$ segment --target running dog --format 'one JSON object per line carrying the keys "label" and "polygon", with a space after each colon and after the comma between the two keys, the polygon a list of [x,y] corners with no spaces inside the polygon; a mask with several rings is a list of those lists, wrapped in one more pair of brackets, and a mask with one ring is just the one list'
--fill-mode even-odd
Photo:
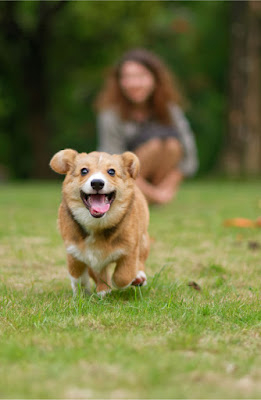
{"label": "running dog", "polygon": [[[58,222],[61,234],[66,246],[68,266],[73,293],[77,293],[80,284],[86,292],[90,294],[90,286],[89,277],[95,280],[97,293],[102,297],[113,288],[124,289],[131,285],[142,286],[147,283],[144,264],[149,252],[149,237],[148,232],[149,214],[147,202],[135,182],[139,172],[140,164],[136,155],[130,152],[126,152],[120,155],[111,155],[102,152],[80,153],[71,149],[65,149],[55,154],[50,162],[51,169],[60,174],[66,174],[63,184],[62,195],[62,200],[59,210]],[[117,263],[111,278],[108,268],[111,263]]]}

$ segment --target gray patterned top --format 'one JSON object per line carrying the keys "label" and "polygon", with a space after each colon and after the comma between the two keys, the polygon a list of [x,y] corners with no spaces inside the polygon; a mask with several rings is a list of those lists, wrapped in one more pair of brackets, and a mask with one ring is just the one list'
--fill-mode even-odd
{"label": "gray patterned top", "polygon": [[[104,151],[113,154],[119,154],[127,150],[127,145],[125,144],[139,132],[139,122],[122,120],[117,112],[112,109],[108,109],[99,113],[98,118],[99,151]],[[197,150],[193,133],[191,129],[188,121],[180,107],[176,105],[170,105],[169,109],[170,109],[171,118],[173,122],[173,127],[175,127],[177,135],[183,147],[184,155],[179,167],[184,176],[193,176],[196,172],[198,168],[198,161]]]}

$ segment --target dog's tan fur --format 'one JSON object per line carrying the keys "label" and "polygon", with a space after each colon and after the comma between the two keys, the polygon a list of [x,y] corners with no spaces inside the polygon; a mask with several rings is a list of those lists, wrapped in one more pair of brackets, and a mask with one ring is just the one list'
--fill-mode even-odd
{"label": "dog's tan fur", "polygon": [[[83,286],[89,291],[87,270],[96,283],[96,292],[104,294],[110,290],[111,282],[108,271],[108,266],[113,262],[117,263],[112,278],[113,285],[117,288],[124,288],[132,284],[146,284],[146,277],[144,270],[144,264],[149,252],[149,239],[147,231],[149,219],[149,215],[147,203],[143,195],[134,182],[139,172],[139,160],[133,153],[127,152],[120,155],[112,155],[96,152],[80,154],[71,149],[66,149],[55,154],[50,163],[52,169],[61,174],[66,174],[63,184],[63,196],[59,211],[59,227],[67,249],[68,268],[72,281],[73,289],[76,293],[76,287],[81,277]],[[106,181],[106,186],[111,192],[116,190],[116,196],[108,211],[100,218],[94,218],[84,204],[80,194],[81,190],[86,190],[92,177],[100,176]],[[88,168],[87,176],[81,176],[82,168]],[[110,176],[108,172],[111,168],[116,171],[115,176]]]}

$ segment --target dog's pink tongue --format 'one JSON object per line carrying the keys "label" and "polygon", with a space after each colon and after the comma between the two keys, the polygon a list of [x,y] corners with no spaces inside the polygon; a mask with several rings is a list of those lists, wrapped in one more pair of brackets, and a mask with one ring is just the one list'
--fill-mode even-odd
{"label": "dog's pink tongue", "polygon": [[105,202],[105,195],[103,194],[97,194],[95,195],[91,195],[90,198],[91,208],[93,212],[98,213],[105,213],[109,210],[110,206],[110,204]]}

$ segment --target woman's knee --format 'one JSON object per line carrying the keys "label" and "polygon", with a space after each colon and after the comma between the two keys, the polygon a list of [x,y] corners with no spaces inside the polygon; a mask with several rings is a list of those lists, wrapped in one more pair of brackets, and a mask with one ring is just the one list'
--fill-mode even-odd
{"label": "woman's knee", "polygon": [[147,143],[147,148],[151,151],[156,152],[161,151],[163,147],[163,143],[161,139],[159,138],[154,138],[150,139]]}
{"label": "woman's knee", "polygon": [[147,142],[141,145],[134,151],[137,156],[142,159],[144,158],[147,159],[153,157],[159,153],[161,153],[163,150],[163,143],[161,139],[157,138],[154,138],[147,141]]}
{"label": "woman's knee", "polygon": [[165,151],[169,152],[167,153],[169,154],[176,159],[181,159],[183,155],[183,150],[180,141],[175,138],[170,137],[165,140]]}

